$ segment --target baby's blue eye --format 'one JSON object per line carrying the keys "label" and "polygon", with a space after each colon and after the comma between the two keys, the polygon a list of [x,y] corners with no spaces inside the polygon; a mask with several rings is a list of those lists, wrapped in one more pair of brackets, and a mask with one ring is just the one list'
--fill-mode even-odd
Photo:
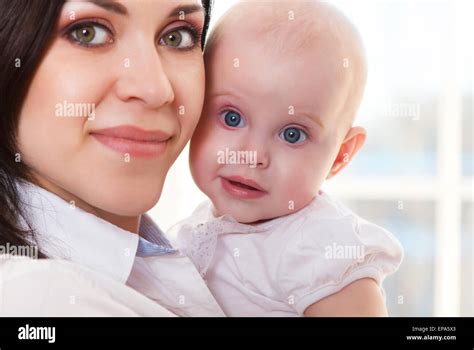
{"label": "baby's blue eye", "polygon": [[234,127],[240,127],[240,128],[244,126],[244,122],[242,117],[236,112],[232,111],[228,111],[224,113],[224,121],[227,126]]}
{"label": "baby's blue eye", "polygon": [[307,137],[306,133],[302,130],[298,128],[294,127],[290,127],[285,129],[281,132],[279,136],[287,142],[293,144],[297,144],[301,143],[305,141]]}

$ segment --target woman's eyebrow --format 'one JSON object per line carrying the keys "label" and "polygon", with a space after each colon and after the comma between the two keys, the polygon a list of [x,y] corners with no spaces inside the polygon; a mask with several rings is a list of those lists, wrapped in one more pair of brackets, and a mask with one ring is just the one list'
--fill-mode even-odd
{"label": "woman's eyebrow", "polygon": [[119,3],[111,1],[105,0],[89,0],[91,3],[104,9],[108,11],[116,13],[122,15],[127,16],[128,14],[126,7]]}
{"label": "woman's eyebrow", "polygon": [[[89,0],[91,3],[104,9],[121,15],[128,16],[128,12],[126,7],[120,3],[108,0]],[[179,5],[176,7],[169,13],[168,18],[177,17],[183,14],[185,15],[190,14],[196,12],[204,12],[203,6],[198,4],[190,4],[188,5]]]}
{"label": "woman's eyebrow", "polygon": [[178,6],[169,13],[168,17],[177,17],[183,14],[185,15],[197,12],[204,12],[204,9],[202,5],[196,4],[190,4],[188,5],[184,5]]}

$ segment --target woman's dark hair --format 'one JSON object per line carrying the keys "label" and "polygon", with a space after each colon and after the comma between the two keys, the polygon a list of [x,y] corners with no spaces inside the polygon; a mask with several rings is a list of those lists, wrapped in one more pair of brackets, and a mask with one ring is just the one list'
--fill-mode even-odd
{"label": "woman's dark hair", "polygon": [[[34,229],[28,224],[28,220],[22,206],[16,183],[24,181],[34,181],[30,170],[21,160],[17,145],[18,116],[26,94],[35,72],[49,45],[63,5],[66,0],[0,0],[0,247],[13,246],[31,246],[34,242]],[[210,19],[213,0],[202,0],[202,4],[205,9],[205,21],[201,43],[203,49]],[[38,257],[45,258],[44,254],[38,251]]]}
{"label": "woman's dark hair", "polygon": [[202,44],[201,46],[204,50],[207,34],[207,33],[209,26],[211,17],[213,2],[215,0],[202,0],[202,4],[205,10],[205,20],[202,35],[201,42]]}

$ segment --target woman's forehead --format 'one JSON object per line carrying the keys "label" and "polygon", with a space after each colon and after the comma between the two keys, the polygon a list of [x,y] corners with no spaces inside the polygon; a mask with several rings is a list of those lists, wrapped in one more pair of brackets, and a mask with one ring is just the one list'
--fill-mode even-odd
{"label": "woman's forehead", "polygon": [[119,15],[128,16],[129,14],[129,8],[149,6],[155,6],[162,9],[156,13],[163,13],[162,8],[170,9],[170,11],[164,13],[168,17],[183,16],[198,12],[204,14],[206,11],[199,0],[183,0],[179,1],[159,0],[67,0],[66,3],[85,4],[90,4]]}

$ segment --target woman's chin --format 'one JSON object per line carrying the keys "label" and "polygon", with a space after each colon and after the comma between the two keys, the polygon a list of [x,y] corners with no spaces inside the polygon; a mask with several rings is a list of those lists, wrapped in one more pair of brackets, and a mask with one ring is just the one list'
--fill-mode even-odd
{"label": "woman's chin", "polygon": [[102,194],[100,190],[85,200],[93,207],[101,211],[120,216],[136,216],[144,214],[156,205],[161,195],[161,187],[159,188],[155,185],[153,189],[145,187],[139,188],[133,187],[113,189],[105,189]]}

